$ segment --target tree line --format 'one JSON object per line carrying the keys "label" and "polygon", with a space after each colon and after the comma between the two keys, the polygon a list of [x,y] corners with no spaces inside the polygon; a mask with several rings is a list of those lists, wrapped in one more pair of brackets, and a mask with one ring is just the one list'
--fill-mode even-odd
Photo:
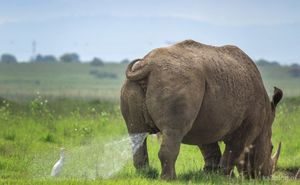
{"label": "tree line", "polygon": [[[80,60],[80,56],[76,53],[66,53],[57,58],[53,55],[43,55],[39,54],[37,55],[33,58],[31,58],[29,62],[36,63],[56,63],[60,62],[65,63],[78,63],[83,62]],[[275,67],[282,67],[279,62],[275,61],[269,61],[264,59],[260,59],[256,61],[256,65],[264,67],[268,66]],[[300,65],[296,63],[285,67],[288,67],[288,73],[293,77],[300,77]],[[1,57],[0,62],[3,63],[18,63],[17,59],[14,55],[10,54],[2,54]],[[105,63],[102,59],[95,57],[90,61],[87,61],[93,66],[101,66]],[[128,64],[129,60],[127,59],[123,59],[125,60],[120,61],[120,63]]]}
{"label": "tree line", "polygon": [[[300,77],[300,65],[295,63],[287,66],[284,66],[287,67],[287,71],[290,76],[295,77]],[[274,61],[268,61],[264,59],[259,59],[261,60],[257,60],[256,63],[259,66],[264,67],[285,67],[283,66],[278,63],[280,62]]]}
{"label": "tree line", "polygon": [[[38,54],[34,57],[29,60],[28,62],[37,63],[56,63],[60,62],[65,63],[81,63],[80,56],[76,53],[66,53],[57,58],[53,55],[44,55]],[[5,53],[1,55],[0,62],[3,63],[17,63],[19,62],[16,57],[12,54]],[[97,57],[94,57],[91,61],[87,61],[92,65],[96,66],[100,66],[104,65],[105,61]],[[128,59],[124,59],[119,63],[129,63],[129,61]]]}

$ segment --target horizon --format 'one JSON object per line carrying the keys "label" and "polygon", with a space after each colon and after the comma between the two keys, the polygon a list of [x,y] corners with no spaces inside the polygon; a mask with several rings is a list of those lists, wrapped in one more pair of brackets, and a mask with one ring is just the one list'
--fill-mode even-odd
{"label": "horizon", "polygon": [[[122,59],[118,61],[119,60],[102,60],[101,58],[97,57],[93,57],[89,60],[83,60],[80,58],[80,54],[76,53],[63,53],[62,55],[58,56],[57,56],[50,54],[42,55],[38,53],[36,56],[40,55],[41,56],[43,57],[48,56],[54,56],[56,60],[55,62],[43,61],[39,61],[38,59],[34,59],[30,58],[27,60],[19,60],[17,57],[17,63],[23,63],[21,64],[32,63],[68,63],[61,60],[60,57],[65,54],[78,54],[79,56],[79,61],[70,63],[77,63],[88,64],[92,62],[94,58],[95,59],[99,59],[105,64],[116,64],[120,63],[120,64],[125,61],[129,63],[137,59],[133,59],[131,60],[127,58]],[[265,62],[269,64],[270,65],[278,65],[284,67],[284,66],[288,66],[295,65],[293,64],[299,65],[300,63],[280,63],[279,61],[273,60],[269,60],[264,58],[260,58],[260,59],[253,60],[253,62],[259,65],[261,65],[257,63],[261,62]],[[14,56],[13,54],[9,53],[0,53],[0,56],[4,54],[12,55]],[[1,65],[1,60],[0,63]],[[264,63],[263,65],[265,65]]]}
{"label": "horizon", "polygon": [[[8,2],[0,1],[0,54],[9,53],[15,55],[19,61],[28,61],[34,54],[51,55],[58,57],[65,53],[75,52],[80,55],[82,61],[90,61],[94,56],[106,61],[120,61],[124,59],[130,60],[142,57],[155,48],[162,47],[187,39],[191,39],[206,44],[219,46],[229,44],[236,45],[244,51],[254,60],[264,59],[270,61],[276,61],[283,65],[295,63],[300,64],[300,36],[300,2],[295,0],[283,1],[268,1],[261,2],[257,0],[249,2],[233,1],[200,1],[188,0],[183,2],[177,0],[173,1],[169,0],[163,1],[154,0],[141,2],[136,0],[125,1],[89,0],[82,2],[78,0],[55,0],[49,1],[27,0],[22,1],[12,0]],[[36,42],[36,51],[33,53],[32,42]]]}

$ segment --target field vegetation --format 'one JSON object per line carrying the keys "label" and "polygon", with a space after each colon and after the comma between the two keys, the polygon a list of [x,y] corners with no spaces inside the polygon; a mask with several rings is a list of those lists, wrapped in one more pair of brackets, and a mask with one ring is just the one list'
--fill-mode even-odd
{"label": "field vegetation", "polygon": [[[159,141],[154,137],[149,136],[147,140],[151,168],[139,173],[135,171],[130,157],[118,159],[118,153],[128,150],[114,141],[120,141],[127,136],[127,130],[121,115],[119,105],[119,94],[121,85],[124,79],[124,71],[127,64],[107,64],[96,66],[79,63],[57,63],[53,64],[43,63],[33,63],[29,64],[0,64],[0,184],[232,184],[299,184],[299,180],[293,179],[300,165],[300,79],[289,75],[288,67],[268,66],[259,67],[269,93],[273,91],[272,87],[277,86],[283,89],[285,95],[283,100],[278,107],[276,119],[273,125],[273,142],[275,149],[282,140],[282,153],[278,163],[278,169],[271,180],[269,179],[248,180],[241,177],[230,178],[217,174],[206,173],[202,171],[203,159],[198,148],[194,146],[182,145],[176,165],[178,179],[172,183],[159,180],[160,164],[157,155],[159,148]],[[117,169],[108,177],[92,175],[93,164],[97,163],[97,159],[111,162],[115,161],[120,163],[110,168]],[[66,165],[60,177],[51,179],[50,174],[52,166],[59,157],[59,149],[62,145],[66,150]],[[109,170],[105,165],[100,168]],[[108,147],[106,143],[114,143]]]}

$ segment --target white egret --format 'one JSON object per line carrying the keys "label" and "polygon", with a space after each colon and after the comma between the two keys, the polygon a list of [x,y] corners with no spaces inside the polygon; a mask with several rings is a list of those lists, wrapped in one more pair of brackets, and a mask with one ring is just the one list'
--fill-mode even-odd
{"label": "white egret", "polygon": [[51,172],[51,176],[56,177],[54,176],[58,176],[62,169],[64,162],[64,148],[61,148],[60,153],[60,158],[55,164],[53,167]]}

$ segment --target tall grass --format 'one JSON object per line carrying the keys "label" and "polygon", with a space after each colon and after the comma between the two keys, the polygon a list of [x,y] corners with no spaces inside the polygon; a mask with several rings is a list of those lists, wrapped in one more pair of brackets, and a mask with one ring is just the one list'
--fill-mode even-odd
{"label": "tall grass", "polygon": [[[93,151],[91,147],[96,143],[99,144],[108,142],[127,135],[126,127],[120,113],[119,107],[117,102],[100,101],[86,101],[77,99],[49,100],[38,95],[36,98],[29,102],[20,104],[15,102],[4,100],[0,103],[0,177],[2,182],[14,184],[16,183],[23,184],[54,184],[58,183],[67,184],[94,184],[98,183],[113,184],[169,184],[171,183],[159,180],[160,163],[157,156],[159,148],[159,143],[156,138],[148,137],[148,144],[150,163],[152,168],[144,173],[137,173],[134,168],[130,159],[126,164],[124,168],[109,180],[104,180],[100,178],[95,180],[87,179],[83,176],[64,178],[52,179],[48,176],[52,166],[58,158],[59,147],[64,146],[69,152],[69,156],[77,149],[83,147],[89,151]],[[229,183],[260,184],[284,183],[288,177],[282,169],[300,166],[300,148],[298,140],[300,139],[300,108],[298,103],[300,98],[295,98],[295,101],[287,99],[279,106],[276,119],[273,126],[273,142],[275,146],[281,140],[283,144],[282,154],[278,164],[281,171],[277,172],[272,180],[246,180],[242,178],[236,178],[230,179],[221,175],[205,173],[201,170],[203,166],[203,159],[197,147],[183,144],[176,165],[178,179],[171,184],[227,184]],[[84,155],[89,155],[93,153],[100,156],[104,154],[101,150],[88,153],[84,153]],[[296,183],[296,181],[287,180],[288,183]]]}

